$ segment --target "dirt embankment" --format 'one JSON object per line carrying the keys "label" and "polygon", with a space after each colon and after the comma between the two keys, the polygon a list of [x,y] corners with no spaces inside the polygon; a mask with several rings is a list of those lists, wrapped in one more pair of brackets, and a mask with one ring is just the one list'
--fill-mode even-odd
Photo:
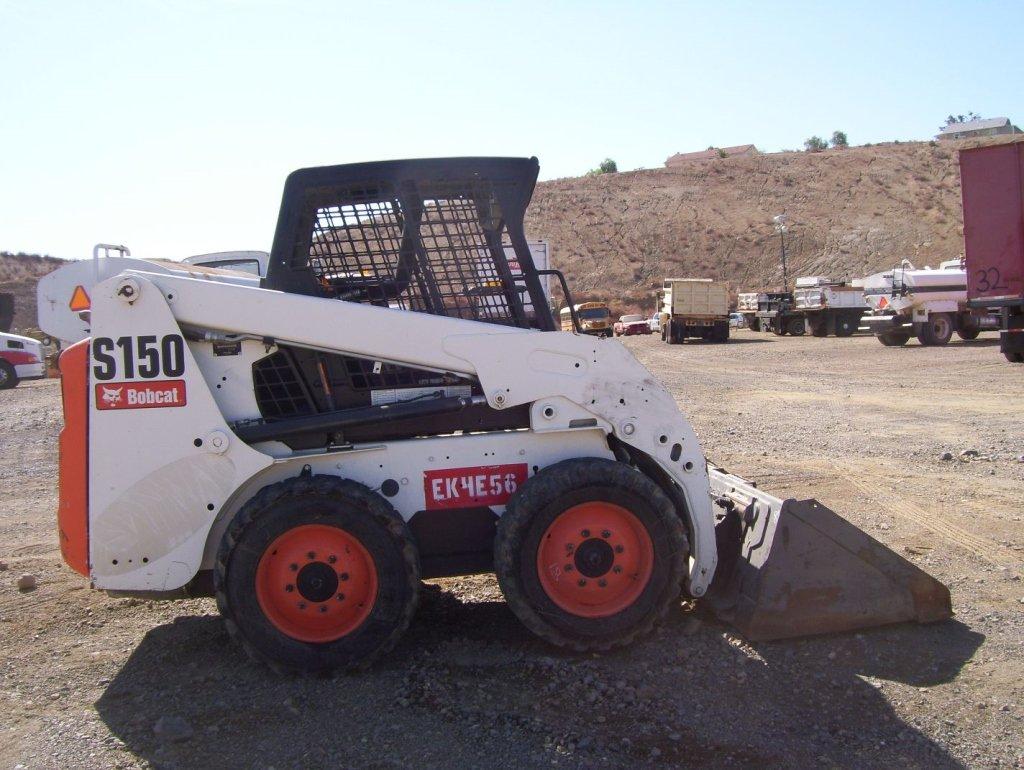
{"label": "dirt embankment", "polygon": [[962,222],[957,147],[948,144],[906,143],[812,153],[792,152],[694,162],[682,167],[556,180],[539,184],[526,217],[528,235],[551,241],[553,266],[565,272],[578,299],[610,299],[619,311],[653,308],[652,293],[664,277],[707,277],[731,282],[733,290],[757,290],[782,284],[779,236],[775,233],[771,217],[785,211],[791,224],[786,240],[790,280],[799,275],[827,275],[837,278],[855,278],[889,267],[905,257],[916,263],[935,264],[963,253]]}

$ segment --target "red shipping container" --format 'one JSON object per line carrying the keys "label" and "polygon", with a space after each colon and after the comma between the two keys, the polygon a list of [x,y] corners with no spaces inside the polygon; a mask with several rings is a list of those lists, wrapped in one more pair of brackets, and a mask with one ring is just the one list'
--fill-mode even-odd
{"label": "red shipping container", "polygon": [[991,300],[993,306],[1024,302],[1024,141],[962,150],[960,156],[965,248],[969,300]]}

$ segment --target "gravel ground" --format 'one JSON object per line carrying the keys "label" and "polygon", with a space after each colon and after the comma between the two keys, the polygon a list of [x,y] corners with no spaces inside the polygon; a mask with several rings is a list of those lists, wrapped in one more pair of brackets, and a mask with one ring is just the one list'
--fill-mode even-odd
{"label": "gravel ground", "polygon": [[[653,636],[613,655],[567,655],[532,637],[507,610],[492,576],[430,581],[411,629],[394,652],[369,672],[326,679],[282,679],[248,663],[227,637],[211,600],[154,603],[96,593],[61,563],[55,533],[56,436],[61,424],[58,386],[47,380],[0,393],[5,426],[0,438],[0,691],[0,768],[261,766],[444,767],[711,765],[978,767],[1023,765],[1024,557],[1021,499],[1024,487],[1021,369],[1005,363],[991,338],[941,349],[881,347],[874,339],[775,338],[741,330],[729,345],[666,346],[652,337],[625,341],[672,391],[714,460],[781,496],[815,497],[950,585],[957,619],[928,627],[896,627],[808,640],[749,644],[699,610],[682,604]],[[39,578],[35,590],[20,592],[15,583],[26,572]]]}

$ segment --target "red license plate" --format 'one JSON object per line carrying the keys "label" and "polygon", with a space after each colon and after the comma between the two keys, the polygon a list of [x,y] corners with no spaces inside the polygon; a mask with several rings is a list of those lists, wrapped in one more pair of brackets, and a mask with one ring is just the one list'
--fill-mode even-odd
{"label": "red license plate", "polygon": [[186,406],[186,386],[184,380],[165,380],[162,381],[99,383],[95,385],[96,408],[102,410],[181,407]]}
{"label": "red license plate", "polygon": [[427,510],[448,509],[503,505],[527,478],[529,466],[524,463],[424,471],[424,481],[425,505]]}

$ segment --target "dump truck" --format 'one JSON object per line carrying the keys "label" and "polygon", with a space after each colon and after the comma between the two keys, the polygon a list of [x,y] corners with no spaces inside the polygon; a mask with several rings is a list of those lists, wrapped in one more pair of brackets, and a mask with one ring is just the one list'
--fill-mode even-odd
{"label": "dump truck", "polygon": [[924,346],[941,346],[947,344],[955,331],[962,340],[975,340],[982,331],[998,330],[999,318],[989,311],[969,308],[967,304],[967,276],[962,259],[941,261],[938,268],[925,267],[918,269],[906,258],[894,269],[874,274],[863,279],[864,296],[872,311],[862,320],[884,346],[903,346],[913,335]]}
{"label": "dump truck", "polygon": [[661,338],[669,344],[681,343],[687,339],[701,339],[705,341],[723,343],[729,340],[729,301],[727,284],[706,279],[691,279],[671,278],[664,280],[662,288],[658,293]]}
{"label": "dump truck", "polygon": [[737,294],[737,310],[743,317],[746,328],[755,331],[760,331],[760,322],[757,316],[759,299],[762,293],[754,292],[742,292]]}
{"label": "dump truck", "polygon": [[1024,363],[1024,142],[969,148],[959,153],[961,176],[968,306],[977,312],[998,314],[1000,329],[1000,350],[1009,362]]}
{"label": "dump truck", "polygon": [[[523,218],[540,170],[536,158],[449,158],[365,163],[302,169],[287,178],[264,284],[242,274],[164,262],[131,263],[93,286],[88,310],[89,336],[61,352],[64,427],[61,432],[58,528],[63,559],[99,590],[153,598],[214,595],[229,635],[248,655],[278,671],[319,672],[366,666],[393,647],[414,617],[422,579],[493,571],[510,610],[533,632],[553,645],[588,652],[624,646],[648,633],[682,597],[701,601],[750,639],[774,639],[906,621],[930,622],[951,616],[948,589],[814,500],[781,500],[709,462],[675,400],[618,340],[558,331],[523,234]],[[503,292],[502,314],[472,301],[483,257]],[[502,241],[511,242],[522,274],[512,276]]]}
{"label": "dump truck", "polygon": [[797,278],[793,295],[793,307],[796,312],[802,315],[812,335],[818,337],[833,335],[839,337],[847,337],[852,335],[858,330],[862,316],[867,312],[864,296],[863,288],[849,285],[845,281],[833,280],[825,276],[807,276]]}
{"label": "dump truck", "polygon": [[780,292],[761,292],[757,294],[757,311],[755,316],[759,330],[773,333],[778,336],[790,335],[795,336],[805,335],[807,328],[806,320],[803,312],[796,309],[793,292],[782,291]]}

